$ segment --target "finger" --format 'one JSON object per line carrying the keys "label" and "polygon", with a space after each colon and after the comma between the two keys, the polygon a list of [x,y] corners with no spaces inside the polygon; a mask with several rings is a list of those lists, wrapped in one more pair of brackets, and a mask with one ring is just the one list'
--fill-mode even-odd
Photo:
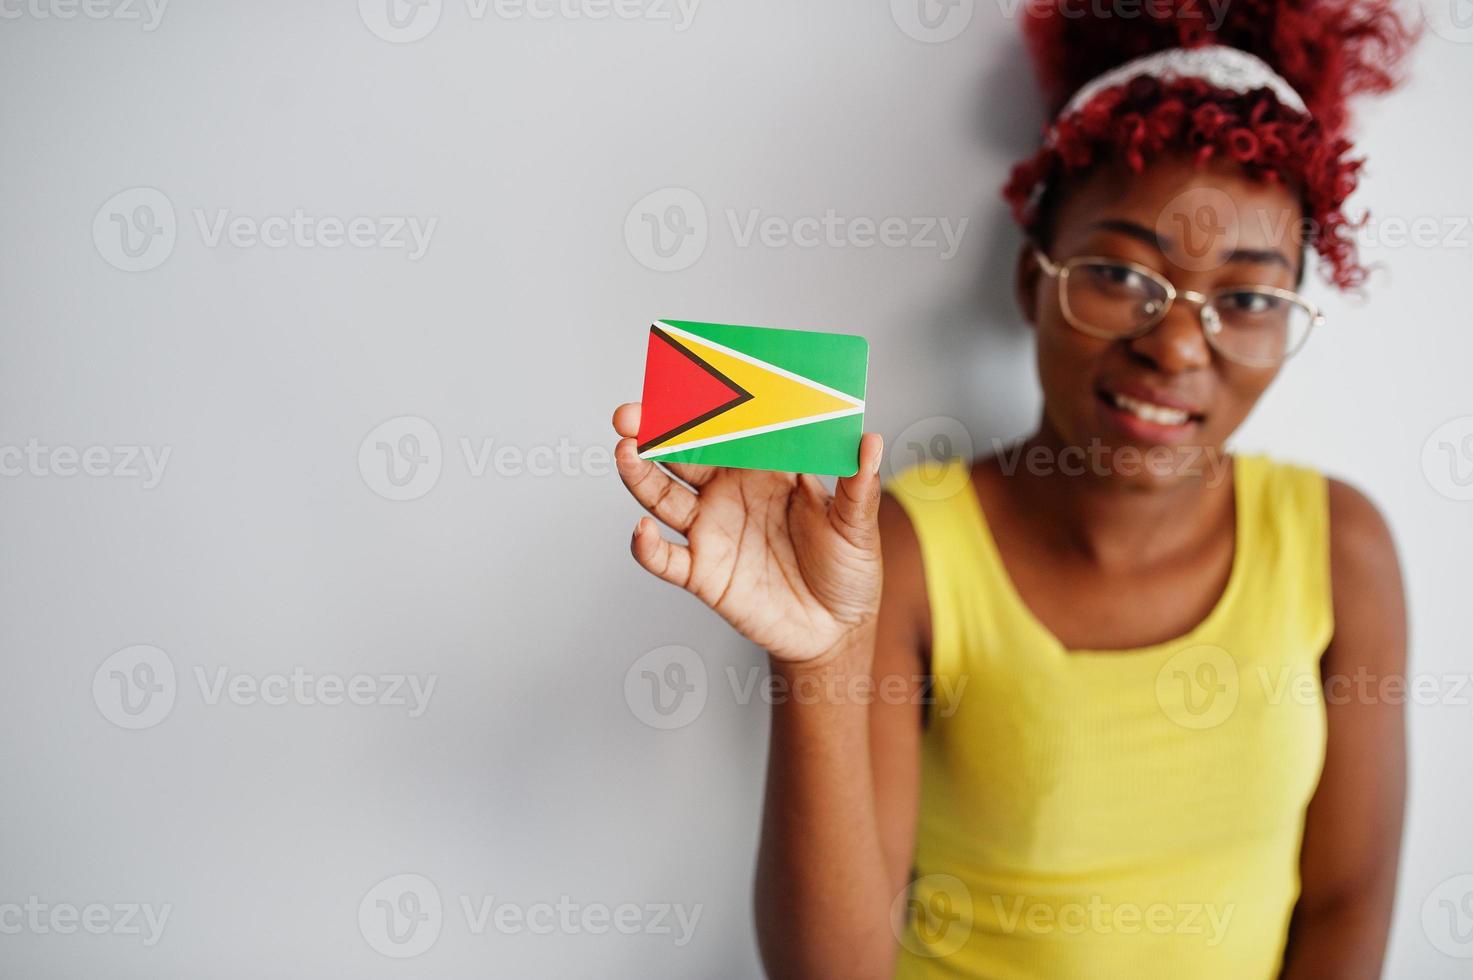
{"label": "finger", "polygon": [[[616,432],[622,437],[636,437],[642,417],[642,403],[638,402],[622,403],[615,411],[613,417],[613,425]],[[693,486],[700,486],[707,482],[719,471],[720,467],[683,463],[664,464],[680,479]]]}
{"label": "finger", "polygon": [[693,491],[673,478],[653,462],[638,456],[634,438],[624,438],[615,447],[615,460],[619,476],[636,500],[657,518],[682,535],[689,531],[699,507],[699,499]]}
{"label": "finger", "polygon": [[699,488],[709,482],[722,468],[717,466],[687,463],[666,463],[665,466],[681,480],[690,485]]}
{"label": "finger", "polygon": [[620,436],[633,437],[637,435],[641,417],[641,402],[631,402],[619,405],[613,415],[613,427]]}
{"label": "finger", "polygon": [[860,548],[874,548],[878,543],[878,514],[881,491],[879,471],[883,450],[882,437],[876,433],[865,433],[862,438],[859,449],[859,469],[855,475],[837,480],[833,503],[829,510],[830,523],[850,544]]}
{"label": "finger", "polygon": [[631,542],[631,552],[636,561],[648,571],[665,581],[683,588],[687,587],[690,578],[691,558],[688,547],[671,542],[662,538],[654,521],[647,517],[641,517],[636,526]]}

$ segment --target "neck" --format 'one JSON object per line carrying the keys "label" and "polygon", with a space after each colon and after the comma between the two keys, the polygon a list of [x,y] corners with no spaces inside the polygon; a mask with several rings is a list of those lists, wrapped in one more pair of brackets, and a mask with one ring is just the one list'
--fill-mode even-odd
{"label": "neck", "polygon": [[[1232,470],[1194,467],[1192,472],[1160,476],[1143,471],[1133,477],[1120,472],[1125,468],[1107,449],[1096,449],[1094,455],[1066,441],[1045,418],[1037,431],[1022,443],[1016,467],[1005,482],[1011,497],[1037,517],[1054,546],[1073,551],[1101,567],[1122,569],[1148,563],[1194,545],[1222,518],[1223,497],[1232,500],[1233,482],[1216,478]],[[1029,454],[1055,462],[1053,466],[1029,466]],[[1084,465],[1068,467],[1059,465],[1072,457]],[[1063,472],[1065,468],[1085,471],[1080,475]]]}

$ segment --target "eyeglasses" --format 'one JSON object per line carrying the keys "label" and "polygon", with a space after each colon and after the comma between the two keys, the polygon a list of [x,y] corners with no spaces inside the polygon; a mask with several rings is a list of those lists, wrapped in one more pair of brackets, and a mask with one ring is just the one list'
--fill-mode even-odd
{"label": "eyeglasses", "polygon": [[1227,286],[1208,293],[1176,289],[1167,279],[1147,267],[1119,259],[1097,256],[1075,256],[1057,264],[1037,248],[1033,250],[1045,274],[1058,281],[1060,306],[1067,322],[1082,333],[1104,339],[1126,339],[1144,336],[1160,323],[1178,298],[1198,305],[1201,326],[1208,344],[1227,360],[1253,367],[1278,366],[1303,347],[1311,330],[1325,322],[1319,309],[1292,291],[1270,286]]}

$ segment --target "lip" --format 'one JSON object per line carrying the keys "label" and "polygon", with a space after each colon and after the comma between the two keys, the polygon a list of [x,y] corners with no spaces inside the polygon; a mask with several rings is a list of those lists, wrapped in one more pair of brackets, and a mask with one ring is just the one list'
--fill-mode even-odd
{"label": "lip", "polygon": [[1116,384],[1103,384],[1099,386],[1099,392],[1126,396],[1132,399],[1186,412],[1193,417],[1193,421],[1201,421],[1205,412],[1194,403],[1184,397],[1137,383],[1128,382]]}
{"label": "lip", "polygon": [[[1130,441],[1148,444],[1171,445],[1184,443],[1195,437],[1205,416],[1189,399],[1136,384],[1102,386],[1095,392],[1101,413],[1108,426]],[[1109,398],[1112,393],[1189,413],[1188,421],[1180,424],[1168,424],[1146,420],[1115,406]]]}

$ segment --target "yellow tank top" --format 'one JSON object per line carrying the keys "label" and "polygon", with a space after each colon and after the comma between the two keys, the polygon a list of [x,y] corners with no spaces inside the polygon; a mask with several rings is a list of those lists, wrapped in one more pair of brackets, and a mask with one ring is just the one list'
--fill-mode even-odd
{"label": "yellow tank top", "polygon": [[911,894],[897,973],[900,978],[1251,980],[1277,977],[1298,885],[1304,814],[1322,769],[1327,734],[1318,664],[1332,634],[1327,487],[1320,473],[1258,457],[1235,457],[1236,545],[1227,587],[1208,616],[1180,639],[1132,650],[1066,650],[1025,605],[1005,572],[964,462],[923,464],[898,475],[888,486],[908,514],[920,544],[931,613],[934,698],[922,744],[922,788]]}

